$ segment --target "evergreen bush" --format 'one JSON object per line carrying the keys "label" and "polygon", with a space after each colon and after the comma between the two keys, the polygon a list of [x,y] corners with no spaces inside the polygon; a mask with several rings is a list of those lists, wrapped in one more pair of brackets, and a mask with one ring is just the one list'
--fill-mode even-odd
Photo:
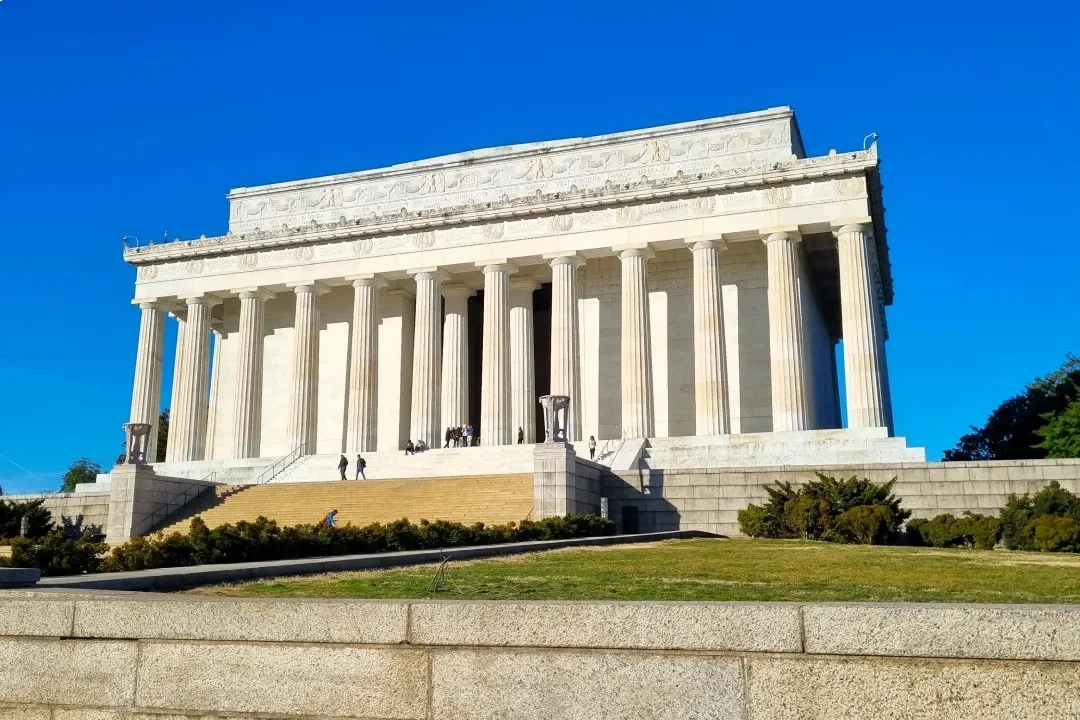
{"label": "evergreen bush", "polygon": [[906,527],[907,536],[910,544],[930,546],[939,548],[958,547],[985,549],[993,549],[1001,537],[1001,523],[996,517],[966,512],[960,518],[950,514],[937,515],[932,520],[920,519],[909,520]]}
{"label": "evergreen bush", "polygon": [[[1011,495],[1005,506],[1000,512],[1002,539],[1006,547],[1012,550],[1043,550],[1036,543],[1033,524],[1037,519],[1049,516],[1070,518],[1080,524],[1080,497],[1062,488],[1057,481],[1052,481],[1036,494]],[[1051,525],[1063,532],[1066,525],[1052,521],[1046,521],[1038,525],[1045,534]],[[1066,542],[1060,549],[1064,550],[1070,544]],[[1049,541],[1040,541],[1043,546]]]}

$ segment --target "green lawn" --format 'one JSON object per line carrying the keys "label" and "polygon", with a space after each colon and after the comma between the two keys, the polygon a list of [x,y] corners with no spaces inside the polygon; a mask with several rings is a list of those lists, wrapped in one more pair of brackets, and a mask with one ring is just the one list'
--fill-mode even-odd
{"label": "green lawn", "polygon": [[[734,539],[695,539],[640,545],[564,550],[505,558],[449,563],[450,577],[461,592],[445,588],[434,594],[443,598],[509,600],[742,600],[765,601],[889,601],[1016,603],[1080,603],[1080,555],[844,545],[797,541]],[[194,593],[237,596],[325,597],[420,599],[433,596],[425,591],[436,569],[432,565],[400,569],[345,573],[195,589]]]}

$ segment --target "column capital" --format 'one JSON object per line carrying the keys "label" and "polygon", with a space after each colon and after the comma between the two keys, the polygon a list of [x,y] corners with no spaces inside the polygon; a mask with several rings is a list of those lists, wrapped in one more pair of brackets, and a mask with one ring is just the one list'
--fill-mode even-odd
{"label": "column capital", "polygon": [[868,217],[865,216],[861,217],[851,218],[832,221],[830,224],[834,238],[846,232],[862,232],[866,234],[871,234],[872,230],[872,220]]}
{"label": "column capital", "polygon": [[575,267],[580,267],[586,264],[586,259],[574,252],[565,252],[563,253],[551,253],[542,255],[543,259],[547,260],[552,267],[559,265],[571,265]]}
{"label": "column capital", "polygon": [[184,303],[187,307],[191,307],[197,305],[208,307],[212,307],[222,302],[222,298],[216,295],[206,294],[191,294],[193,295],[178,296],[178,300]]}
{"label": "column capital", "polygon": [[410,269],[406,271],[408,275],[412,276],[416,281],[425,280],[436,280],[441,283],[449,278],[449,273],[437,267],[433,266],[420,268]]}
{"label": "column capital", "polygon": [[241,299],[259,299],[265,301],[274,297],[276,294],[266,288],[252,287],[232,289],[230,292],[235,294]]}
{"label": "column capital", "polygon": [[467,298],[472,296],[476,293],[476,289],[468,285],[461,283],[456,283],[452,284],[445,284],[441,286],[441,290],[444,297],[449,298]]}
{"label": "column capital", "polygon": [[612,249],[622,259],[637,257],[650,259],[655,257],[655,252],[651,249],[647,243],[636,243],[623,245],[613,246]]}
{"label": "column capital", "polygon": [[763,242],[767,245],[773,242],[779,242],[783,241],[798,242],[802,241],[802,236],[799,230],[798,226],[783,226],[758,231]]}
{"label": "column capital", "polygon": [[540,285],[539,281],[535,277],[529,276],[523,276],[519,277],[512,277],[510,280],[510,288],[511,292],[527,292],[531,293],[538,289]]}
{"label": "column capital", "polygon": [[511,274],[517,271],[517,266],[504,259],[493,259],[487,261],[474,263],[477,268],[481,268],[485,275],[493,273],[502,273]]}
{"label": "column capital", "polygon": [[161,298],[153,297],[151,298],[138,298],[132,299],[131,303],[142,310],[155,309],[165,311],[173,310],[177,303]]}
{"label": "column capital", "polygon": [[720,234],[710,235],[687,238],[684,241],[693,252],[710,249],[716,249],[719,251],[723,251],[727,249],[727,244]]}
{"label": "column capital", "polygon": [[378,290],[386,286],[387,282],[385,279],[374,274],[370,274],[351,275],[344,278],[347,281],[355,288],[364,287],[373,287]]}
{"label": "column capital", "polygon": [[305,281],[301,282],[286,283],[286,287],[293,290],[295,294],[313,294],[320,296],[327,293],[330,289],[324,282],[318,281]]}

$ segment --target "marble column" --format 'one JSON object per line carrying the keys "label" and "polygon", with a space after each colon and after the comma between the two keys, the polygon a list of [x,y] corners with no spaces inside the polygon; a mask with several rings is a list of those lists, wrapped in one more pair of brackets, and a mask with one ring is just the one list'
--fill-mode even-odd
{"label": "marble column", "polygon": [[796,229],[768,233],[763,239],[767,250],[768,299],[773,432],[806,430],[810,428],[806,386],[804,333],[799,283],[799,244],[801,237]]}
{"label": "marble column", "polygon": [[308,455],[317,453],[317,430],[319,367],[319,345],[320,323],[319,296],[326,292],[325,288],[315,283],[298,284],[293,287],[296,298],[294,322],[294,347],[292,371],[293,386],[292,390],[287,441],[289,453],[302,447],[301,454]]}
{"label": "marble column", "polygon": [[177,312],[169,314],[177,319],[177,336],[174,357],[172,381],[169,406],[170,418],[170,428],[166,446],[165,462],[172,462],[176,460],[178,444],[172,441],[175,437],[175,411],[179,404],[179,397],[180,379],[182,375],[182,368],[186,330],[186,313]]}
{"label": "marble column", "polygon": [[234,399],[232,449],[231,456],[235,458],[260,457],[260,446],[263,382],[263,362],[265,318],[265,303],[273,295],[265,290],[250,289],[239,291],[240,308],[236,377]]}
{"label": "marble column", "polygon": [[220,360],[222,335],[219,322],[212,322],[211,333],[212,342],[211,347],[211,368],[209,390],[209,397],[203,460],[210,460],[215,459],[215,443],[217,432],[217,422],[219,402],[221,364]]}
{"label": "marble column", "polygon": [[509,277],[514,268],[503,261],[482,265],[485,278],[484,297],[483,352],[480,431],[482,444],[486,446],[508,445],[513,442],[513,434],[516,429],[511,427],[510,334],[509,299]]}
{"label": "marble column", "polygon": [[844,365],[846,390],[847,424],[848,428],[877,427],[888,427],[885,365],[883,355],[883,333],[873,263],[876,259],[868,223],[841,224],[834,232],[838,242]]}
{"label": "marble column", "polygon": [[380,319],[379,294],[386,281],[374,276],[352,277],[354,292],[349,379],[349,389],[346,451],[359,453],[376,451],[377,439],[378,385],[378,338]]}
{"label": "marble column", "polygon": [[163,366],[165,313],[161,306],[153,302],[144,302],[139,304],[141,318],[130,415],[130,423],[148,423],[152,425],[146,453],[146,462],[151,463],[156,462],[158,421],[160,410],[160,402]]}
{"label": "marble column", "polygon": [[691,245],[693,258],[695,385],[696,434],[700,435],[730,434],[729,398],[727,385],[726,346],[724,331],[721,272],[721,253],[726,247],[722,240],[698,240]]}
{"label": "marble column", "polygon": [[413,355],[410,436],[414,442],[422,441],[430,448],[441,447],[443,430],[440,426],[441,419],[441,368],[442,306],[441,283],[447,277],[446,273],[433,269],[413,272],[416,288],[415,317]]}
{"label": "marble column", "polygon": [[176,391],[176,400],[170,419],[169,449],[173,451],[173,458],[177,463],[204,459],[207,423],[210,338],[210,316],[212,305],[218,301],[214,298],[201,296],[186,298],[187,311],[186,324],[184,330],[178,381]]}
{"label": "marble column", "polygon": [[571,398],[567,421],[566,434],[569,441],[581,440],[581,413],[583,398],[581,379],[580,350],[579,346],[578,269],[585,264],[585,259],[575,256],[551,258],[552,278],[551,333],[550,356],[550,395],[565,395]]}
{"label": "marble column", "polygon": [[622,438],[647,438],[654,434],[652,370],[647,264],[653,253],[646,247],[624,249],[620,252],[621,266],[621,386]]}
{"label": "marble column", "polygon": [[441,381],[442,391],[442,411],[440,427],[444,432],[446,427],[461,427],[470,422],[468,415],[469,390],[468,339],[468,298],[475,293],[474,289],[463,285],[443,285],[442,292],[445,302],[445,316],[443,322],[442,369]]}
{"label": "marble column", "polygon": [[534,277],[511,278],[510,285],[510,353],[511,383],[511,425],[514,443],[516,443],[519,428],[523,431],[525,444],[536,443],[536,409],[534,339],[533,293],[540,286]]}

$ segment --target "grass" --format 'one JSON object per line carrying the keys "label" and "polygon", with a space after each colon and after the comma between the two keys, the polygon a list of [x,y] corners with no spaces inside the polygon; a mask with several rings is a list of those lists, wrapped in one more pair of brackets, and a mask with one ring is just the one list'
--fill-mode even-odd
{"label": "grass", "polygon": [[[798,541],[734,539],[694,539],[638,545],[562,550],[513,557],[450,563],[450,576],[460,591],[441,589],[434,596],[451,599],[530,600],[667,600],[834,601],[978,602],[983,603],[1080,603],[1080,556],[994,551],[843,545]],[[432,565],[389,570],[341,573],[195,589],[196,594],[265,597],[325,597],[417,599],[433,596],[425,591],[435,571]]]}

